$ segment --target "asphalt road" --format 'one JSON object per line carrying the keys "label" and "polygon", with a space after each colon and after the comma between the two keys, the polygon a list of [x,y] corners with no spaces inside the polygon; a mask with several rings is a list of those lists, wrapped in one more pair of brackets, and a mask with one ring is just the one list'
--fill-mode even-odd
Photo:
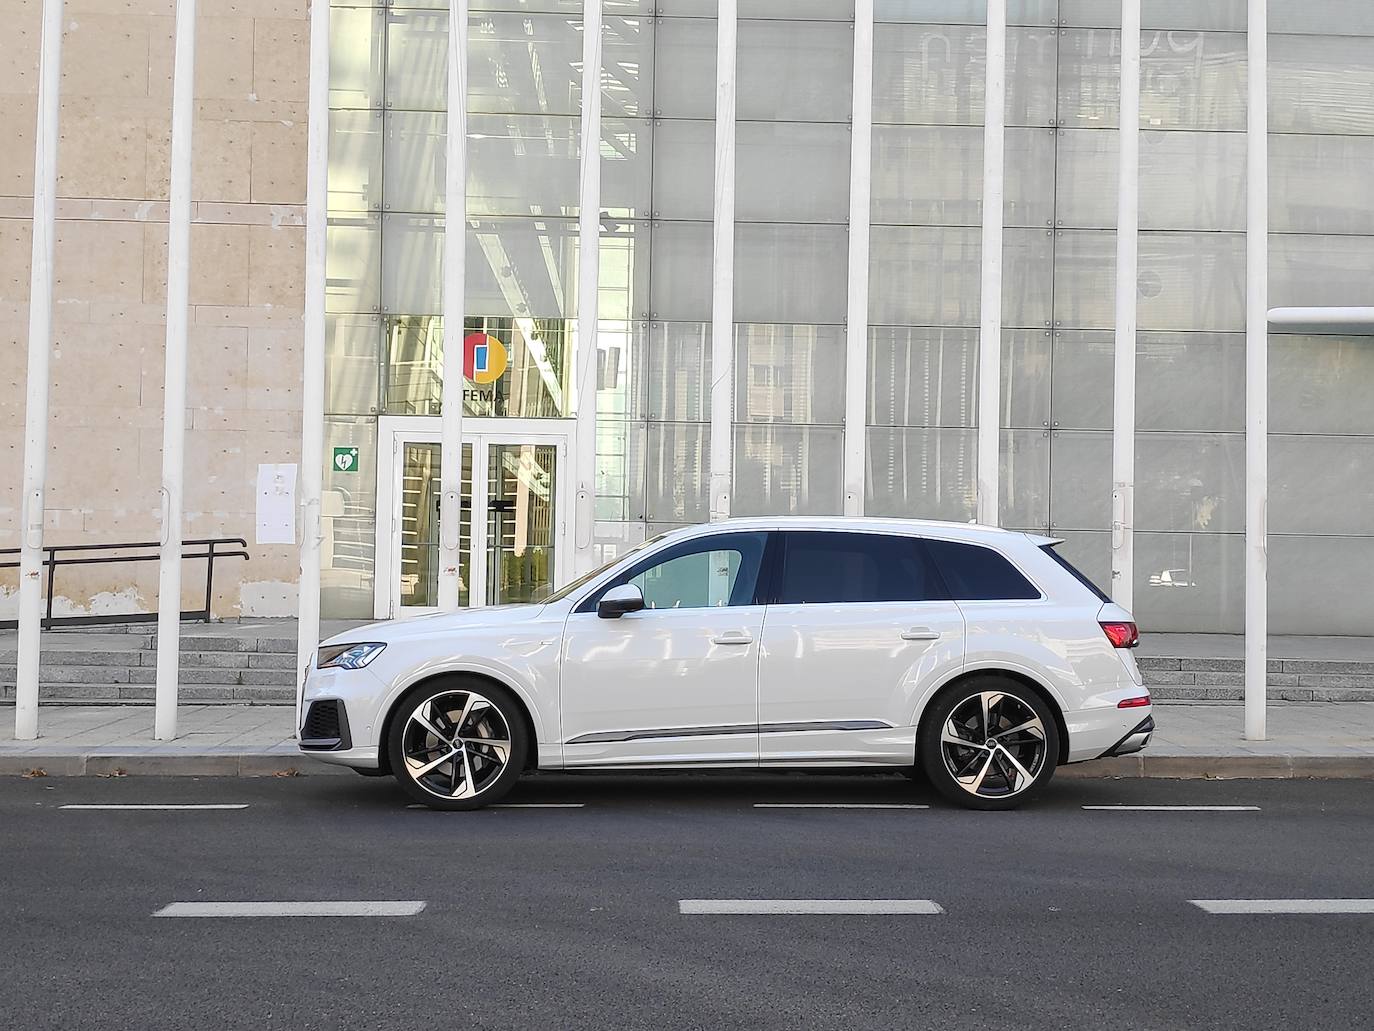
{"label": "asphalt road", "polygon": [[[1374,915],[1219,915],[1202,911],[1190,899],[1374,899],[1374,784],[1354,782],[1063,781],[1022,812],[989,815],[952,809],[897,777],[761,776],[538,777],[519,786],[510,803],[583,803],[582,808],[514,808],[457,814],[411,809],[389,782],[340,777],[287,779],[0,779],[0,1028],[1216,1028],[1374,1027]],[[406,917],[153,918],[170,902],[424,901],[423,911]],[[683,915],[680,900],[928,900],[944,911],[922,915]],[[1085,811],[1084,804],[1257,805],[1258,812]],[[234,810],[69,810],[62,804],[247,804]],[[754,803],[927,804],[929,809],[754,808]]]}

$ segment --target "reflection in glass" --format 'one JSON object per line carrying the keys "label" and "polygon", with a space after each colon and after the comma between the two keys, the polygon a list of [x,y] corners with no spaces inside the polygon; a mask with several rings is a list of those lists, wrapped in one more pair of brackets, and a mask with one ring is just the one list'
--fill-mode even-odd
{"label": "reflection in glass", "polygon": [[556,449],[553,445],[491,444],[488,453],[487,552],[487,604],[509,604],[536,600],[550,593],[553,584],[556,471]]}
{"label": "reflection in glass", "polygon": [[[429,608],[438,606],[438,578],[440,557],[439,510],[441,495],[441,446],[436,443],[406,442],[403,447],[400,510],[400,599],[402,607]],[[461,522],[459,552],[459,606],[469,605],[470,577],[472,471],[472,444],[462,445],[462,477],[460,495]]]}

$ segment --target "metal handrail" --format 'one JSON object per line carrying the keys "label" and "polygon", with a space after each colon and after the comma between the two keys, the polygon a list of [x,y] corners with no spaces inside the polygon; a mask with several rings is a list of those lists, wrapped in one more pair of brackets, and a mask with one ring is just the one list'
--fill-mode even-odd
{"label": "metal handrail", "polygon": [[[53,617],[55,573],[58,566],[160,561],[161,543],[155,542],[45,546],[46,557],[42,564],[48,570],[45,614],[41,622],[42,627],[110,624],[156,621],[157,612]],[[213,592],[213,571],[216,558],[249,558],[246,539],[236,537],[185,540],[182,547],[205,547],[203,551],[183,551],[182,560],[206,559],[205,607],[200,610],[181,611],[180,618],[184,621],[210,621]],[[152,549],[152,554],[118,555],[62,558],[60,553],[100,551],[118,551],[131,549]],[[10,629],[17,626],[17,620],[0,620],[0,628]],[[21,554],[19,548],[0,549],[0,556]],[[20,567],[20,561],[0,562],[0,569]],[[220,545],[239,545],[237,550],[215,550]]]}

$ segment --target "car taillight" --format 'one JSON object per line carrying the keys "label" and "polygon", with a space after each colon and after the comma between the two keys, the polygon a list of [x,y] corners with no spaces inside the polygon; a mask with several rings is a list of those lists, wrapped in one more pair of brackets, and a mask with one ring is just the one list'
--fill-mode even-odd
{"label": "car taillight", "polygon": [[1136,646],[1139,642],[1138,628],[1134,622],[1101,622],[1100,625],[1114,648],[1131,648]]}
{"label": "car taillight", "polygon": [[1124,708],[1145,707],[1151,705],[1151,697],[1147,695],[1124,699],[1118,703],[1118,708]]}

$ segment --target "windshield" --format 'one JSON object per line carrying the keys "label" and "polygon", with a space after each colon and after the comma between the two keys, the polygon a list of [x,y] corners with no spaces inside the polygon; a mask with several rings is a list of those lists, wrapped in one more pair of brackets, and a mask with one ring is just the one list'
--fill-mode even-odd
{"label": "windshield", "polygon": [[619,564],[631,556],[644,550],[664,539],[668,535],[664,533],[648,539],[630,550],[613,558],[591,571],[573,580],[562,588],[542,599],[544,603],[556,602],[564,599],[600,576],[612,567]]}

